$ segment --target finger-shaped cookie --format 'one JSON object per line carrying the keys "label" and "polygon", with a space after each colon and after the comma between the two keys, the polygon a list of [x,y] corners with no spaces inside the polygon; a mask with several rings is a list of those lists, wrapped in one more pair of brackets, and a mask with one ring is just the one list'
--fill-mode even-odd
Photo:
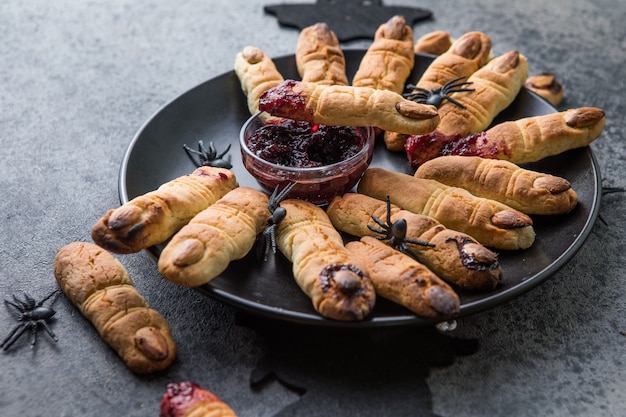
{"label": "finger-shaped cookie", "polygon": [[301,30],[297,42],[295,56],[297,69],[302,81],[317,83],[325,85],[348,85],[348,81],[346,73],[346,64],[344,55],[339,42],[335,34],[326,23],[317,23]]}
{"label": "finger-shaped cookie", "polygon": [[382,297],[404,306],[420,317],[435,319],[449,319],[460,311],[460,299],[453,289],[425,266],[414,259],[397,251],[373,237],[365,236],[359,241],[353,241],[346,244],[346,248],[365,263],[368,269],[377,294]]}
{"label": "finger-shaped cookie", "polygon": [[159,407],[159,417],[236,417],[235,412],[223,401],[213,393],[201,387],[197,384],[189,381],[168,384],[166,392],[162,397]]}
{"label": "finger-shaped cookie", "polygon": [[260,99],[260,110],[266,111],[272,115],[328,125],[341,126],[374,126],[382,129],[411,134],[419,134],[433,131],[439,120],[437,109],[433,106],[420,104],[404,99],[401,95],[388,90],[380,90],[367,87],[342,86],[336,85],[328,86],[291,80],[287,80],[279,85],[265,92]]}
{"label": "finger-shaped cookie", "polygon": [[517,51],[510,51],[491,60],[484,66],[472,74],[467,80],[472,91],[451,93],[450,97],[458,103],[447,101],[439,108],[440,120],[437,131],[445,135],[459,135],[463,136],[485,130],[490,126],[494,118],[503,110],[511,104],[518,94],[528,76],[528,63],[526,58]]}
{"label": "finger-shaped cookie", "polygon": [[420,166],[415,173],[416,177],[436,180],[450,186],[462,188],[477,196],[495,200],[528,214],[551,215],[568,213],[577,205],[577,194],[566,179],[522,168],[508,161],[468,156],[443,156],[428,161]]}
{"label": "finger-shaped cookie", "polygon": [[315,310],[325,317],[338,320],[350,321],[364,319],[374,307],[376,295],[366,267],[360,259],[353,255],[345,248],[341,235],[333,226],[325,212],[317,206],[303,200],[287,199],[279,205],[286,210],[286,216],[280,223],[276,231],[277,247],[286,258],[293,263],[293,274],[296,282],[302,290],[312,301]]}
{"label": "finger-shaped cookie", "polygon": [[[246,97],[248,109],[251,114],[257,113],[259,104],[259,99],[262,93],[270,88],[280,84],[284,79],[277,69],[272,59],[268,56],[259,48],[255,46],[246,46],[236,56],[234,66],[234,70],[240,81],[241,88]],[[263,119],[269,118],[267,114],[260,114]]]}
{"label": "finger-shaped cookie", "polygon": [[[419,256],[419,260],[435,274],[446,281],[467,290],[492,290],[502,281],[502,271],[497,254],[488,249],[467,234],[447,228],[434,218],[404,210],[391,204],[390,220],[394,223],[402,219],[406,222],[406,238],[430,243],[432,245],[424,245],[407,242],[407,246]],[[358,193],[347,193],[332,200],[326,210],[331,221],[338,230],[358,237],[367,236],[382,236],[371,228],[380,230],[381,226],[374,221],[372,216],[384,221],[387,215],[387,205],[384,201]]]}
{"label": "finger-shaped cookie", "polygon": [[438,31],[429,32],[416,40],[414,46],[414,52],[417,53],[429,54],[439,56],[446,52],[452,46],[453,40],[449,31],[438,30]]}
{"label": "finger-shaped cookie", "polygon": [[413,50],[414,44],[412,28],[407,25],[404,17],[396,15],[380,26],[375,33],[374,40],[364,55],[352,81],[352,86],[359,86],[390,90],[400,94],[404,91],[405,83],[414,65],[415,54]]}
{"label": "finger-shaped cookie", "polygon": [[238,185],[234,173],[227,169],[204,166],[196,169],[193,173],[177,178],[162,185],[156,190],[135,198],[116,209],[109,210],[92,228],[92,238],[96,244],[112,252],[122,254],[133,253],[164,242],[192,219],[195,215],[209,206]]}
{"label": "finger-shaped cookie", "polygon": [[497,124],[486,131],[462,137],[456,135],[446,136],[435,131],[425,135],[410,136],[407,140],[405,148],[410,164],[417,167],[430,159],[445,155],[476,156],[506,160],[516,164],[535,162],[547,157],[557,155],[569,150],[586,146],[598,138],[605,127],[605,114],[602,109],[593,107],[582,107],[561,112],[529,117]]}
{"label": "finger-shaped cookie", "polygon": [[453,42],[447,51],[435,58],[432,63],[428,66],[415,85],[422,88],[429,90],[441,87],[451,80],[461,77],[468,77],[484,66],[488,62],[491,55],[491,50],[492,42],[489,36],[481,32],[474,31],[466,33]]}
{"label": "finger-shaped cookie", "polygon": [[539,95],[553,105],[558,106],[564,98],[564,90],[563,86],[556,78],[554,74],[546,73],[530,76],[525,82],[523,86]]}
{"label": "finger-shaped cookie", "polygon": [[[454,80],[461,80],[470,76],[487,63],[491,54],[491,38],[482,32],[468,32],[455,41],[444,53],[435,58],[420,77],[414,87],[430,91],[441,88],[448,83]],[[402,151],[408,135],[390,131],[384,133],[384,141],[387,148],[392,151]]]}
{"label": "finger-shaped cookie", "polygon": [[434,180],[416,178],[411,175],[394,172],[380,168],[368,168],[357,187],[359,192],[384,201],[389,196],[391,203],[412,212],[429,216],[436,219],[448,228],[468,234],[484,245],[499,249],[525,249],[531,246],[535,238],[532,220],[528,215],[493,200],[476,197],[464,189],[447,186]]}
{"label": "finger-shaped cookie", "polygon": [[168,324],[164,317],[150,307],[146,300],[138,293],[128,273],[121,263],[109,253],[97,245],[84,242],[73,242],[59,249],[54,259],[54,275],[59,285],[68,298],[93,325],[105,342],[113,348],[133,372],[144,374],[163,370],[176,358],[176,348]]}
{"label": "finger-shaped cookie", "polygon": [[194,287],[207,283],[224,271],[232,261],[243,258],[252,248],[259,234],[263,229],[270,214],[268,207],[268,198],[265,193],[249,187],[238,187],[198,214],[171,239],[162,251],[158,261],[159,272],[168,280],[189,287]]}

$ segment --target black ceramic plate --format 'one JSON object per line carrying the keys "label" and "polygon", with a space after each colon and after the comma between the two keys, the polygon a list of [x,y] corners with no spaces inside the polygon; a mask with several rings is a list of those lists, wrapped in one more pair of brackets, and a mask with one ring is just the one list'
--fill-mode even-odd
{"label": "black ceramic plate", "polygon": [[[219,153],[232,143],[231,161],[240,185],[259,187],[242,165],[239,152],[238,136],[241,126],[250,115],[236,74],[231,71],[201,84],[168,103],[143,125],[128,147],[120,170],[119,187],[120,201],[124,203],[137,196],[153,190],[168,181],[191,172],[196,168],[183,150],[183,143],[195,148],[199,140],[213,141]],[[532,169],[560,176],[569,180],[579,196],[579,203],[572,213],[562,216],[534,217],[537,240],[529,250],[499,253],[505,281],[495,291],[473,294],[461,292],[461,316],[477,312],[507,301],[529,290],[549,277],[570,260],[586,239],[597,217],[600,198],[600,175],[593,153],[588,147],[567,152],[527,166]],[[379,297],[374,311],[367,320],[354,323],[337,322],[320,317],[314,310],[310,301],[301,291],[292,278],[291,265],[280,253],[266,264],[257,262],[253,251],[246,258],[233,262],[223,274],[197,290],[204,294],[250,312],[268,317],[300,323],[325,326],[372,327],[412,324],[432,324],[427,320],[418,318],[407,310]],[[523,89],[512,104],[494,123],[555,112],[552,106],[535,94]],[[391,153],[378,143],[372,165],[409,173],[413,172],[404,153]],[[273,60],[284,77],[298,79],[294,55]],[[354,75],[364,50],[346,50],[347,72]],[[415,82],[432,60],[431,56],[418,55],[410,82]],[[149,251],[157,258],[162,247],[152,247]]]}

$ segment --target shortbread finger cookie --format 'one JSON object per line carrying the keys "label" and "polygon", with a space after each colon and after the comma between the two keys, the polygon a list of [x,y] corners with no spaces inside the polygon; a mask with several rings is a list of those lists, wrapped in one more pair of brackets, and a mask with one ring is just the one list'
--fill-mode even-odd
{"label": "shortbread finger cookie", "polygon": [[[467,290],[493,290],[502,280],[502,270],[497,254],[484,246],[467,234],[447,228],[434,218],[404,210],[391,204],[390,219],[392,224],[401,220],[406,221],[406,237],[431,244],[424,245],[407,242],[407,246],[418,255],[420,261],[439,277],[450,283]],[[387,217],[387,202],[358,193],[347,193],[332,200],[326,211],[334,226],[341,231],[357,237],[372,236],[380,238],[381,234],[373,230],[381,230],[381,226],[373,220],[373,216],[385,222]]]}
{"label": "shortbread finger cookie", "polygon": [[365,236],[359,241],[353,241],[346,244],[346,248],[366,264],[376,291],[377,295],[402,305],[417,315],[422,317],[439,320],[449,319],[460,311],[460,299],[453,289],[425,266],[414,259],[397,251],[373,237]]}
{"label": "shortbread finger cookie", "polygon": [[556,78],[554,74],[546,73],[530,76],[525,82],[523,86],[539,95],[553,105],[557,106],[562,102],[564,95],[564,87]]}
{"label": "shortbread finger cookie", "polygon": [[461,77],[469,77],[485,65],[490,60],[492,43],[490,37],[484,33],[476,31],[466,33],[453,42],[448,50],[434,59],[421,76],[415,86],[430,90],[441,87],[451,80]]}
{"label": "shortbread finger cookie", "polygon": [[394,16],[379,27],[376,32],[372,43],[363,57],[352,81],[352,85],[380,89],[390,90],[400,94],[404,91],[405,83],[414,65],[415,54],[413,50],[414,44],[412,28],[407,25],[403,16]]}
{"label": "shortbread finger cookie", "polygon": [[176,358],[176,348],[168,324],[164,317],[150,307],[146,300],[138,293],[128,273],[121,263],[109,253],[97,245],[83,242],[73,242],[59,249],[54,260],[54,275],[59,285],[67,297],[94,326],[104,341],[113,348],[131,370],[136,373],[145,374],[163,370]]}
{"label": "shortbread finger cookie", "polygon": [[501,249],[525,249],[531,246],[535,238],[532,219],[528,215],[493,200],[476,197],[464,189],[447,186],[434,180],[416,178],[411,175],[394,172],[380,168],[369,168],[363,176],[357,188],[359,192],[384,201],[388,196],[392,204],[399,206],[408,211],[433,217],[447,227],[468,234],[485,246]]}
{"label": "shortbread finger cookie", "polygon": [[159,417],[236,417],[235,412],[223,401],[213,393],[201,387],[194,382],[188,381],[183,382],[167,384],[167,389],[161,400],[159,407],[160,412]]}
{"label": "shortbread finger cookie", "polygon": [[[431,91],[442,87],[450,81],[464,77],[468,78],[487,63],[491,55],[491,40],[489,36],[481,32],[468,32],[455,41],[444,53],[439,56],[429,65],[415,85],[415,87]],[[387,148],[392,151],[402,151],[408,135],[387,131],[384,136],[384,141]]]}
{"label": "shortbread finger cookie", "polygon": [[293,263],[293,274],[296,282],[305,294],[311,298],[315,310],[325,317],[337,320],[349,321],[360,320],[369,315],[374,306],[376,295],[366,267],[360,259],[353,255],[345,248],[341,235],[333,226],[325,212],[317,206],[303,200],[287,199],[280,204],[286,211],[286,216],[280,223],[276,231],[277,247],[286,258]]}
{"label": "shortbread finger cookie", "polygon": [[468,156],[443,156],[431,160],[421,165],[415,173],[416,177],[436,180],[450,186],[462,188],[477,196],[495,200],[528,214],[549,215],[564,214],[570,212],[576,205],[578,200],[576,192],[572,188],[570,182],[563,178],[522,168],[508,161]]}
{"label": "shortbread finger cookie", "polygon": [[204,166],[196,169],[193,173],[177,178],[162,185],[156,190],[135,198],[116,209],[109,210],[92,228],[92,238],[96,244],[111,252],[123,254],[133,253],[164,242],[186,224],[198,213],[216,201],[239,184],[231,170]]}
{"label": "shortbread finger cookie", "polygon": [[[284,81],[283,77],[277,69],[272,59],[268,56],[258,47],[249,45],[243,48],[243,50],[236,55],[234,66],[234,70],[240,81],[241,88],[247,100],[247,104],[250,114],[258,113],[259,99],[262,93],[270,88],[279,84]],[[260,118],[265,119],[270,116],[266,114],[261,114]]]}
{"label": "shortbread finger cookie", "polygon": [[452,45],[453,40],[449,31],[438,30],[438,31],[429,32],[416,40],[414,46],[414,52],[439,56],[446,52]]}
{"label": "shortbread finger cookie", "polygon": [[326,23],[317,23],[301,30],[297,42],[295,56],[297,69],[302,81],[322,84],[325,85],[348,85],[348,79],[346,73],[346,64],[344,55],[339,42],[335,34]]}
{"label": "shortbread finger cookie", "polygon": [[457,135],[464,136],[469,134],[483,131],[489,127],[496,116],[511,104],[518,94],[528,76],[528,63],[526,58],[517,51],[511,51],[493,59],[470,76],[467,80],[472,91],[452,93],[449,95],[463,107],[447,100],[439,109],[440,122],[436,130],[445,135]]}
{"label": "shortbread finger cookie", "polygon": [[260,110],[265,111],[272,115],[321,124],[339,126],[374,126],[382,129],[411,134],[419,134],[432,131],[440,120],[435,106],[420,104],[405,99],[400,95],[388,90],[379,90],[366,87],[343,86],[335,85],[328,86],[291,80],[287,80],[281,84],[265,92],[260,99]]}
{"label": "shortbread finger cookie", "polygon": [[411,166],[418,166],[430,159],[445,155],[476,156],[506,160],[516,164],[535,162],[547,157],[557,155],[569,150],[587,146],[600,136],[605,126],[605,114],[602,109],[593,107],[582,107],[561,112],[524,118],[500,123],[485,131],[463,137],[442,135],[437,131],[424,135],[416,135],[408,137],[405,148]]}
{"label": "shortbread finger cookie", "polygon": [[207,283],[224,271],[233,260],[243,258],[253,247],[258,235],[263,229],[270,214],[268,207],[268,198],[265,193],[249,187],[238,187],[198,214],[171,239],[162,251],[158,261],[159,272],[168,280],[187,287],[195,287]]}

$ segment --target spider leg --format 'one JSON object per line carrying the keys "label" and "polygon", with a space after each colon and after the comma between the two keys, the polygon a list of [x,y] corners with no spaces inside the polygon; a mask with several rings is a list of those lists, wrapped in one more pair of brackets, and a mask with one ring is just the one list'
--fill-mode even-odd
{"label": "spider leg", "polygon": [[27,327],[26,323],[19,323],[12,331],[3,341],[0,345],[4,351],[8,350],[23,333]]}
{"label": "spider leg", "polygon": [[387,225],[391,225],[392,224],[391,219],[391,206],[390,197],[391,196],[387,195],[386,200],[386,217]]}
{"label": "spider leg", "polygon": [[[385,239],[387,238],[387,230],[379,229],[374,227],[370,225],[367,225],[368,229],[374,232],[385,236],[380,236]],[[377,238],[379,237],[378,235]]]}
{"label": "spider leg", "polygon": [[8,299],[3,300],[6,301],[4,302],[12,306],[20,312],[20,313],[24,313],[26,309],[26,307],[22,301],[18,299],[14,294],[13,296],[15,300],[16,301],[12,301]]}
{"label": "spider leg", "polygon": [[452,103],[463,109],[466,109],[466,106],[465,106],[453,98],[447,95],[446,94],[445,99],[446,99]]}
{"label": "spider leg", "polygon": [[[34,307],[36,308],[42,306],[47,300],[56,295],[58,295],[59,291],[60,290],[55,290],[52,292],[47,296],[43,298],[43,299],[36,303]],[[51,302],[54,303],[55,299]]]}
{"label": "spider leg", "polygon": [[30,346],[32,350],[35,346],[37,341],[37,332],[38,334],[37,322],[28,322],[27,324],[31,329],[31,341]]}
{"label": "spider leg", "polygon": [[473,84],[473,82],[471,81],[456,82],[467,77],[460,77],[450,81],[442,86],[443,91],[448,91],[453,88],[469,85]]}
{"label": "spider leg", "polygon": [[204,146],[204,142],[201,140],[199,140],[198,145],[198,150],[203,154],[206,156],[216,155],[216,150],[212,141],[209,142],[208,148]]}
{"label": "spider leg", "polygon": [[216,156],[216,159],[220,159],[224,157],[229,151],[231,147],[232,144],[229,144],[225,150],[223,152]]}
{"label": "spider leg", "polygon": [[[375,215],[371,215],[372,220],[377,224],[386,230],[384,231],[379,231],[377,232],[382,233],[386,233],[387,228],[388,230],[388,225],[386,224],[380,219],[376,216]],[[368,225],[368,228],[371,228],[369,229],[376,232],[378,231],[377,230],[372,229],[372,227]]]}
{"label": "spider leg", "polygon": [[[183,144],[183,147],[185,151],[189,158],[196,167],[200,167],[203,165],[202,162],[202,153],[193,149],[192,149],[185,144]],[[200,162],[197,161],[193,156],[194,155],[195,155],[199,156],[200,160]]]}
{"label": "spider leg", "polygon": [[287,185],[280,191],[277,185],[269,199],[269,205],[270,212],[274,212],[279,205],[281,201],[283,201],[289,193],[298,183],[294,182]]}
{"label": "spider leg", "polygon": [[401,245],[400,243],[400,252],[401,252],[410,256],[418,262],[422,263],[418,254],[406,244],[402,243]]}
{"label": "spider leg", "polygon": [[[31,310],[35,308],[36,301],[35,300],[29,293],[25,291],[24,294],[24,300],[25,300],[22,304],[26,306],[28,310]],[[13,298],[17,299],[16,297]]]}
{"label": "spider leg", "polygon": [[55,342],[58,342],[58,338],[45,321],[46,320],[38,320],[37,323],[41,325],[44,329],[50,336]]}
{"label": "spider leg", "polygon": [[410,243],[417,245],[431,247],[435,247],[436,245],[430,242],[429,242],[422,240],[409,238],[405,238],[405,242]]}

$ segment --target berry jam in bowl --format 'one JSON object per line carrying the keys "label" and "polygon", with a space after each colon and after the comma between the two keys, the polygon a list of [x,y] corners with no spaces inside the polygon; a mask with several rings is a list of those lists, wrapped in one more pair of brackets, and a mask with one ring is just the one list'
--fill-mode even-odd
{"label": "berry jam in bowl", "polygon": [[264,122],[258,113],[246,121],[240,130],[240,147],[244,166],[265,190],[271,194],[277,186],[281,189],[291,183],[297,183],[289,194],[289,198],[299,198],[318,205],[324,205],[330,202],[333,197],[344,194],[353,188],[369,165],[373,157],[375,135],[373,127],[359,127],[329,126],[283,118],[271,118]]}

